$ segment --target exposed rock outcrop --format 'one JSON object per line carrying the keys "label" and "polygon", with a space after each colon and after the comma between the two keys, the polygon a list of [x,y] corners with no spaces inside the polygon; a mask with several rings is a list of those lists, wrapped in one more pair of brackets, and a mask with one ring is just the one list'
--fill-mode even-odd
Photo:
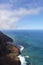
{"label": "exposed rock outcrop", "polygon": [[0,65],[21,65],[21,63],[18,57],[18,56],[20,53],[20,52],[19,48],[15,46],[12,44],[10,43],[13,43],[13,40],[9,37],[1,32],[0,33]]}

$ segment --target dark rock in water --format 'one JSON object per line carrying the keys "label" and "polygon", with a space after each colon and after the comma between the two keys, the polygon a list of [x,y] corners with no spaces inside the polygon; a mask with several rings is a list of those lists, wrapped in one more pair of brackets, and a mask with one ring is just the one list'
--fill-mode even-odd
{"label": "dark rock in water", "polygon": [[12,44],[10,43],[13,43],[13,40],[9,37],[1,32],[0,33],[0,65],[21,65],[21,63],[18,57],[18,56],[20,52],[19,48],[15,46]]}

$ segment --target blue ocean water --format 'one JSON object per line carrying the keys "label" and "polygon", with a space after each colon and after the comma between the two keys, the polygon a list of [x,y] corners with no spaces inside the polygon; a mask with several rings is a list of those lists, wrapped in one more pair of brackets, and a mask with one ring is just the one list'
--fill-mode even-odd
{"label": "blue ocean water", "polygon": [[43,30],[11,30],[7,31],[9,30],[5,31],[5,30],[1,32],[3,32],[7,35],[11,37],[14,41],[14,43],[12,44],[20,45],[24,46],[24,49],[22,53],[20,54],[25,57],[26,55],[28,57],[29,55],[29,58],[26,58],[27,64],[28,65],[29,65],[29,61],[31,64],[32,65],[43,65]]}

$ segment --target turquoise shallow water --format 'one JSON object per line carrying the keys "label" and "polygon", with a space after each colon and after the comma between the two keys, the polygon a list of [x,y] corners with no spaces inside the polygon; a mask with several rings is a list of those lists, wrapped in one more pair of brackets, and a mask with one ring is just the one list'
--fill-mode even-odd
{"label": "turquoise shallow water", "polygon": [[26,59],[29,63],[29,60],[32,64],[33,65],[43,65],[43,31],[41,30],[15,30],[17,31],[13,30],[14,31],[9,30],[11,31],[3,31],[3,32],[12,38],[13,38],[14,42],[16,45],[20,45],[24,46],[25,49],[23,50],[22,55],[24,56],[28,56],[30,57]]}

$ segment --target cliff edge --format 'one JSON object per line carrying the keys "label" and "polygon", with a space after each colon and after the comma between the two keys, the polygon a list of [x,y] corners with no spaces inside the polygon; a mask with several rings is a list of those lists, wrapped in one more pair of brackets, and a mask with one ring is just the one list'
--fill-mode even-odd
{"label": "cliff edge", "polygon": [[20,53],[20,52],[19,48],[13,45],[12,42],[13,44],[13,39],[12,39],[6,35],[1,32],[0,33],[0,65],[21,65],[21,63],[18,57],[18,56]]}

